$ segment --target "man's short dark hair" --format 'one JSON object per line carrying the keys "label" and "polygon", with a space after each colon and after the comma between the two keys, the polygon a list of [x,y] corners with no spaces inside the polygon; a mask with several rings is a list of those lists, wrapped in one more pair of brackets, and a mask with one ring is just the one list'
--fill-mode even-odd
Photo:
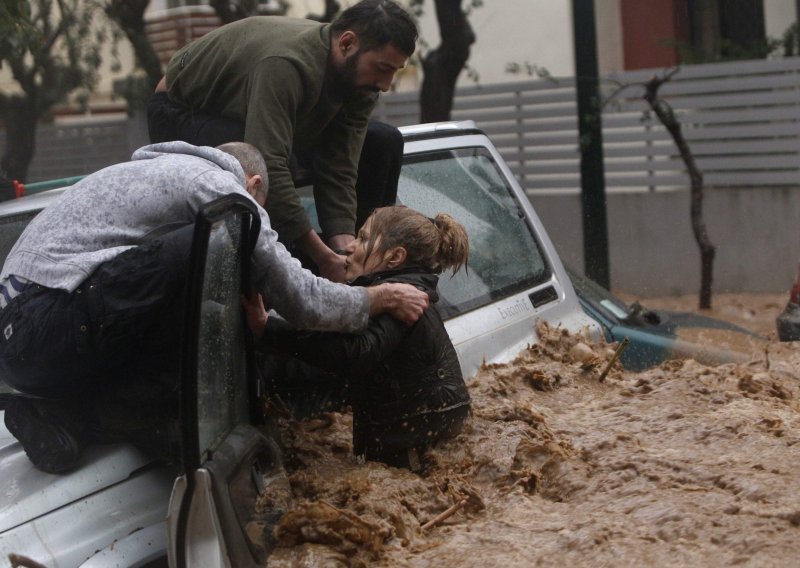
{"label": "man's short dark hair", "polygon": [[361,50],[367,51],[381,48],[390,43],[405,55],[410,56],[414,53],[418,36],[417,26],[409,13],[400,6],[391,0],[362,0],[344,11],[333,21],[331,28],[332,36],[337,36],[349,30],[354,32],[358,36]]}
{"label": "man's short dark hair", "polygon": [[259,150],[250,144],[242,142],[230,142],[218,146],[215,148],[236,158],[242,167],[247,176],[260,175],[266,184],[267,180],[267,168],[262,155]]}

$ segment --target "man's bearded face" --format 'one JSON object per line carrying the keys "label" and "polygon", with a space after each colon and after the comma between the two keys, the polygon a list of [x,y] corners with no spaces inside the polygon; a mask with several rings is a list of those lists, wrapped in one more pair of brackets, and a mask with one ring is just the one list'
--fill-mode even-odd
{"label": "man's bearded face", "polygon": [[344,62],[334,69],[332,76],[334,90],[340,98],[363,97],[382,92],[388,91],[391,87],[396,72],[406,66],[408,57],[398,50],[390,43],[376,49],[364,50],[359,49],[345,58]]}
{"label": "man's bearded face", "polygon": [[334,89],[340,98],[345,99],[356,97],[363,97],[373,93],[377,93],[381,90],[376,86],[372,86],[365,84],[359,85],[359,64],[363,53],[359,50],[346,58],[343,64],[338,67],[334,72],[333,77]]}

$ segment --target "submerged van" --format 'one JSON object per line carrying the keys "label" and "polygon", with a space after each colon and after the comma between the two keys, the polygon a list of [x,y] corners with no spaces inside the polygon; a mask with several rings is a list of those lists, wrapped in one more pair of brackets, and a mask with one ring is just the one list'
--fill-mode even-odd
{"label": "submerged van", "polygon": [[[0,497],[0,566],[10,565],[9,554],[17,554],[49,566],[263,566],[272,548],[271,530],[282,509],[255,510],[255,496],[274,491],[276,503],[286,503],[290,493],[277,444],[266,432],[260,389],[239,303],[259,218],[249,201],[230,196],[207,205],[197,219],[192,256],[192,271],[184,333],[179,466],[167,467],[126,444],[90,447],[74,472],[55,476],[35,469],[0,419],[0,475],[5,489]],[[471,249],[469,270],[441,277],[438,305],[467,378],[484,363],[509,362],[520,350],[537,340],[536,325],[540,321],[600,337],[603,330],[581,307],[570,280],[530,202],[487,136],[469,122],[422,125],[403,128],[405,155],[398,195],[399,201],[424,213],[448,212],[467,228]],[[66,190],[61,187],[0,204],[0,259],[4,259],[29,220]],[[0,379],[0,413],[10,390]]]}

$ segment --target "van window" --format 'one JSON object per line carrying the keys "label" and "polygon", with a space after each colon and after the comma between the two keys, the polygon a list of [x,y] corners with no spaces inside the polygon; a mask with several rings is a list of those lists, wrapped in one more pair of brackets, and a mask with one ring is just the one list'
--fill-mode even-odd
{"label": "van window", "polygon": [[454,276],[449,272],[443,273],[439,282],[440,302],[436,305],[446,319],[527,289],[549,278],[549,269],[539,246],[520,206],[516,200],[510,186],[487,149],[478,147],[443,151],[437,151],[406,156],[401,173],[398,192],[398,201],[431,217],[440,212],[448,213],[464,226],[470,239],[470,257],[467,271],[461,270]]}

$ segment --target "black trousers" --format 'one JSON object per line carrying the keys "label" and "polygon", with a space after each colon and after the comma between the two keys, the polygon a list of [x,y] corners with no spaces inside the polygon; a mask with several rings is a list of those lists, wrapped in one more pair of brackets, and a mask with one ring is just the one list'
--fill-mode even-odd
{"label": "black trousers", "polygon": [[[360,157],[356,185],[357,203],[356,232],[361,226],[374,208],[395,204],[403,153],[403,138],[397,128],[378,121],[369,121]],[[149,136],[152,143],[180,140],[196,145],[207,146],[217,146],[224,143],[243,140],[245,129],[243,122],[224,118],[209,112],[193,110],[170,101],[166,92],[153,94],[147,108]],[[299,166],[312,171],[313,151],[293,156],[293,173],[298,174]]]}
{"label": "black trousers", "polygon": [[185,293],[193,226],[187,226],[124,252],[102,265],[72,293],[31,284],[0,313],[0,372],[7,384],[25,394],[49,399],[57,412],[54,416],[80,441],[110,442],[129,441],[159,457],[169,457],[170,441],[166,434],[176,419]]}
{"label": "black trousers", "polygon": [[101,265],[73,293],[31,284],[0,312],[0,373],[8,385],[23,393],[46,399],[50,414],[82,444],[130,442],[152,455],[169,461],[175,458],[182,335],[186,285],[193,230],[191,224],[129,250]]}

